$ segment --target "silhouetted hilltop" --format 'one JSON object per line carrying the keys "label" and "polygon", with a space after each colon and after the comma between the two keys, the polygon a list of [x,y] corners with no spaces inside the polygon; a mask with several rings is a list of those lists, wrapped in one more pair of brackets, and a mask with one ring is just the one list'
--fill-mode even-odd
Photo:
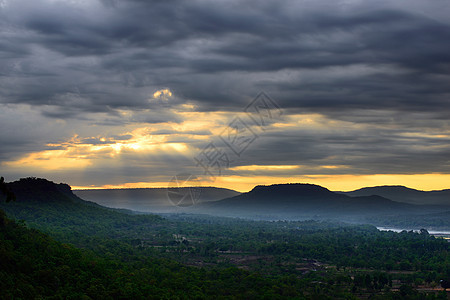
{"label": "silhouetted hilltop", "polygon": [[93,206],[98,205],[90,201],[86,201],[80,198],[73,193],[71,188],[68,184],[62,183],[58,184],[43,178],[27,177],[29,178],[23,178],[17,181],[11,182],[6,184],[11,191],[15,194],[17,203],[22,204],[31,203],[35,204],[44,203],[56,205],[63,205],[65,206],[76,203],[81,203]]}
{"label": "silhouetted hilltop", "polygon": [[249,192],[245,194],[251,197],[256,198],[272,198],[282,196],[287,199],[295,198],[295,200],[300,193],[304,197],[323,197],[342,198],[340,195],[336,194],[321,186],[312,184],[293,183],[289,184],[260,185],[255,187]]}
{"label": "silhouetted hilltop", "polygon": [[241,215],[250,214],[262,214],[287,216],[292,217],[310,215],[331,216],[366,215],[371,214],[407,212],[415,209],[414,206],[397,202],[378,196],[370,196],[352,197],[330,191],[327,189],[317,185],[296,183],[298,184],[280,184],[265,186],[257,186],[249,192],[234,197],[203,205],[206,210],[211,212],[218,211]]}
{"label": "silhouetted hilltop", "polygon": [[[120,227],[125,227],[131,229],[130,224],[145,224],[145,226],[152,226],[162,220],[161,217],[152,215],[140,216],[132,215],[130,211],[113,209],[101,206],[93,202],[86,201],[73,194],[69,185],[65,184],[59,184],[43,179],[30,177],[6,184],[16,194],[16,201],[6,202],[0,200],[0,209],[5,211],[8,217],[18,220],[24,220],[35,226],[40,230],[47,231],[51,227],[63,228],[70,231],[74,234],[77,232],[91,232],[98,233],[102,232],[106,235],[114,236],[114,231],[110,230],[115,226]],[[62,239],[64,235],[63,231],[58,233]]]}
{"label": "silhouetted hilltop", "polygon": [[383,186],[367,187],[359,189],[354,191],[346,192],[338,192],[350,196],[361,196],[378,195],[399,202],[422,205],[441,205],[450,206],[450,189],[443,190],[431,191],[422,191],[401,186],[395,185],[397,186]]}
{"label": "silhouetted hilltop", "polygon": [[305,206],[316,206],[323,202],[336,204],[341,200],[345,200],[349,198],[347,196],[334,193],[323,187],[311,184],[289,184],[261,185],[257,186],[250,191],[237,196],[219,201],[211,205],[216,207],[220,206],[224,207],[237,205],[238,206],[251,206],[256,210],[262,206],[273,207],[291,207],[300,205]]}

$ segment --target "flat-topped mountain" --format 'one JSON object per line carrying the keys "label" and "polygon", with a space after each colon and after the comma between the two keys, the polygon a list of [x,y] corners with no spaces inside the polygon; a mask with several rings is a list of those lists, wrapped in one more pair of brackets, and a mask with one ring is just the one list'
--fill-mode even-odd
{"label": "flat-topped mountain", "polygon": [[5,184],[15,194],[16,200],[8,202],[2,201],[5,197],[0,194],[0,210],[4,210],[9,217],[19,220],[24,220],[39,229],[46,231],[50,228],[65,228],[60,232],[59,230],[55,236],[63,237],[65,230],[71,231],[73,235],[77,232],[89,232],[94,234],[101,233],[105,235],[113,236],[115,232],[110,230],[111,228],[124,226],[128,228],[129,224],[139,223],[151,226],[158,223],[163,218],[153,215],[133,215],[130,211],[120,210],[104,207],[96,203],[84,200],[73,194],[70,186],[66,184],[57,184],[44,179],[34,178],[27,178]]}
{"label": "flat-topped mountain", "polygon": [[21,203],[62,203],[74,203],[85,202],[91,205],[94,204],[81,199],[73,193],[71,187],[67,184],[61,183],[57,184],[48,180],[40,178],[29,177],[27,178],[23,178],[17,181],[6,183],[6,186],[13,192],[16,197],[16,202]]}
{"label": "flat-topped mountain", "polygon": [[425,205],[441,205],[450,206],[450,189],[433,191],[422,191],[405,187],[406,186],[388,186],[383,186],[367,187],[359,189],[354,191],[346,192],[338,192],[350,196],[363,196],[378,195],[383,197],[388,198],[394,201],[412,204]]}
{"label": "flat-topped mountain", "polygon": [[265,186],[257,186],[249,192],[233,197],[214,202],[201,205],[201,208],[208,212],[218,212],[230,214],[244,215],[248,214],[259,215],[279,215],[292,217],[299,216],[333,216],[342,215],[346,216],[353,215],[361,215],[388,214],[410,212],[416,209],[413,205],[399,203],[383,197],[374,195],[370,196],[353,197],[333,192],[321,186],[310,184],[280,184]]}
{"label": "flat-topped mountain", "polygon": [[[138,206],[130,202],[132,206],[120,205],[120,201],[132,200],[139,193],[143,194],[134,202],[143,205],[147,205],[142,211],[161,213],[165,212],[186,213],[198,213],[222,216],[243,217],[255,219],[286,220],[325,219],[363,223],[367,222],[381,226],[401,222],[401,224],[429,224],[443,228],[448,228],[448,211],[443,214],[442,206],[429,206],[400,203],[378,195],[352,197],[344,194],[331,191],[318,185],[297,183],[299,184],[278,184],[266,186],[257,186],[249,192],[241,194],[231,190],[211,188],[202,188],[218,197],[189,207],[179,207],[169,203],[166,189],[158,189],[166,210],[159,209],[151,202],[158,198],[149,198],[149,192],[157,189],[96,190],[86,191],[93,194],[98,193],[103,196],[104,201],[108,201],[108,206],[115,207],[110,203],[115,203],[120,207],[129,208],[139,211]],[[0,195],[0,209],[4,210],[12,217],[32,222],[65,224],[70,221],[72,225],[83,226],[91,231],[97,224],[98,219],[108,220],[113,224],[128,217],[114,209],[104,207],[96,203],[84,200],[75,195],[67,184],[56,184],[45,179],[27,178],[15,182],[3,184],[17,196],[15,201],[5,202],[6,198],[3,191]],[[234,196],[219,200],[218,198],[228,193]],[[178,189],[174,192],[187,192],[182,189]],[[151,219],[159,222],[155,215]],[[74,191],[78,194],[85,191]]]}

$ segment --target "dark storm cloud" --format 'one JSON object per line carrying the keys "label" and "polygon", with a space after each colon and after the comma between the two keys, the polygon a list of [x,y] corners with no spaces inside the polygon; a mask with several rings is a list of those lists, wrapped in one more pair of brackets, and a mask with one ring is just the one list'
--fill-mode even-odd
{"label": "dark storm cloud", "polygon": [[127,134],[123,135],[114,135],[110,137],[115,140],[122,141],[128,140],[132,138],[132,135]]}
{"label": "dark storm cloud", "polygon": [[65,124],[57,124],[60,126],[55,126],[55,124],[45,119],[38,113],[28,107],[20,107],[20,110],[15,109],[12,105],[2,105],[0,111],[0,162],[7,161],[19,158],[25,154],[30,152],[46,150],[50,147],[46,146],[52,140],[62,140],[66,137],[67,131]]}
{"label": "dark storm cloud", "polygon": [[[306,8],[287,2],[267,2],[263,5],[251,4],[235,1],[210,4],[200,1],[120,1],[105,7],[99,4],[75,9],[65,2],[22,3],[18,1],[9,3],[3,10],[4,35],[8,39],[2,39],[3,53],[15,53],[17,70],[9,74],[22,88],[19,93],[2,86],[3,101],[32,103],[37,105],[57,102],[60,97],[75,87],[87,98],[81,106],[67,100],[59,105],[67,109],[67,115],[54,113],[46,115],[61,118],[80,114],[75,111],[104,111],[121,107],[141,107],[146,105],[146,98],[151,91],[163,84],[176,90],[183,99],[197,101],[203,105],[200,109],[212,110],[218,105],[234,111],[243,100],[242,95],[254,94],[262,87],[272,90],[283,89],[279,96],[282,106],[320,109],[332,106],[367,107],[375,106],[373,99],[388,99],[390,106],[411,107],[410,102],[425,102],[430,99],[417,99],[418,92],[427,93],[433,92],[432,100],[447,107],[448,76],[450,65],[450,26],[425,16],[384,6],[378,7],[357,5],[346,10],[330,10],[329,6],[307,4]],[[322,70],[326,77],[328,67],[347,67],[355,64],[389,66],[394,69],[404,70],[402,74],[377,73],[364,76],[358,82],[346,80],[308,84],[294,78],[284,82],[266,83],[260,72],[273,72],[287,70]],[[246,74],[249,84],[237,83],[244,76],[235,76],[235,72]],[[367,96],[354,97],[355,93],[367,92]],[[413,86],[405,91],[404,86]],[[346,92],[335,92],[339,88]],[[54,57],[59,63],[51,62]],[[78,105],[76,110],[69,108]],[[9,60],[1,62],[6,65]]]}
{"label": "dark storm cloud", "polygon": [[[254,127],[254,131],[258,132],[258,136],[240,155],[236,155],[227,145],[216,136],[206,141],[199,141],[191,144],[198,148],[196,156],[201,157],[201,152],[212,142],[221,152],[227,154],[227,160],[231,167],[254,165],[288,165],[301,167],[288,170],[269,170],[257,169],[246,173],[245,168],[238,171],[242,175],[272,175],[279,173],[288,176],[315,174],[395,174],[450,173],[450,121],[446,119],[433,119],[432,114],[428,112],[409,114],[394,112],[367,110],[359,110],[356,116],[345,118],[341,121],[334,119],[312,117],[308,115],[297,115],[298,125],[278,128],[271,128],[263,133]],[[286,124],[293,124],[294,120],[285,120]],[[330,168],[324,168],[320,166],[337,166]],[[251,121],[246,120],[247,124],[251,126]]]}

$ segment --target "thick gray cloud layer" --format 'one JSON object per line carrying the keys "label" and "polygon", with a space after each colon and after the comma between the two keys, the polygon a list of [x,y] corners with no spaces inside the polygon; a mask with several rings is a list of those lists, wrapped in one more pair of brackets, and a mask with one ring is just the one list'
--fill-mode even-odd
{"label": "thick gray cloud layer", "polygon": [[[450,6],[447,1],[321,1],[158,1],[113,1],[2,0],[0,4],[0,104],[4,112],[12,105],[30,105],[35,124],[43,124],[37,134],[24,129],[30,121],[23,112],[14,118],[1,113],[0,160],[12,159],[28,151],[40,151],[52,140],[58,141],[77,132],[77,126],[86,133],[86,124],[95,124],[101,128],[135,122],[152,124],[170,121],[180,122],[179,115],[171,113],[168,107],[149,104],[149,97],[159,88],[169,88],[174,94],[171,104],[195,103],[197,111],[239,111],[261,90],[268,92],[284,109],[287,115],[298,113],[319,113],[354,126],[350,131],[345,128],[318,133],[298,128],[270,134],[260,141],[259,148],[252,148],[247,164],[272,164],[307,163],[352,164],[351,172],[369,173],[390,172],[449,172],[450,149],[446,138],[405,137],[406,133],[426,133],[446,136],[450,131]],[[135,118],[123,120],[118,110],[136,111]],[[62,127],[55,125],[58,119],[73,120]]]}

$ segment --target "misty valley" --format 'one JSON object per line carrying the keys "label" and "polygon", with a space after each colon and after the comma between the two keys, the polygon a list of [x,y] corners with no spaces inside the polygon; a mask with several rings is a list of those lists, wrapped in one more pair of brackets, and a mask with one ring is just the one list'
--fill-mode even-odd
{"label": "misty valley", "polygon": [[[351,192],[333,192],[321,186],[309,184],[276,184],[268,186],[257,186],[247,193],[240,193],[229,189],[210,187],[183,187],[177,189],[179,196],[185,196],[186,205],[175,205],[168,198],[168,190],[164,188],[75,190],[74,193],[81,198],[112,208],[126,209],[139,213],[145,212],[150,213],[171,214],[178,213],[203,214],[226,217],[237,217],[252,220],[266,220],[270,221],[285,220],[297,221],[302,220],[333,221],[362,224],[371,224],[380,227],[389,227],[395,231],[410,230],[418,230],[425,228],[429,231],[445,232],[450,230],[450,190],[424,192],[397,186],[387,186],[363,189]],[[194,188],[197,197],[193,200],[190,193]]]}
{"label": "misty valley", "polygon": [[[354,196],[333,192],[316,185],[298,184],[259,186],[244,194],[225,189],[207,188],[195,206],[170,208],[163,200],[161,189],[71,191],[70,186],[35,178],[27,178],[8,183],[2,182],[2,194],[0,224],[0,283],[1,297],[5,299],[47,298],[52,299],[207,299],[282,299],[448,299],[445,284],[450,277],[450,259],[448,254],[449,208],[445,200],[431,206],[393,201],[378,195]],[[399,231],[386,230],[388,226],[412,229]],[[109,196],[116,208],[105,207]],[[146,202],[148,211],[137,211]],[[150,213],[152,204],[159,213]]]}

